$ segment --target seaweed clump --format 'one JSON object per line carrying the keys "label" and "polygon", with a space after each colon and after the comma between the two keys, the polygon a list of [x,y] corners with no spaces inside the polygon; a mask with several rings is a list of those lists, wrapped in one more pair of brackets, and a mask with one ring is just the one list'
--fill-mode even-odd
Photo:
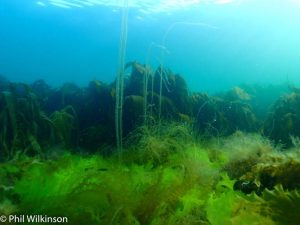
{"label": "seaweed clump", "polygon": [[[52,88],[43,81],[38,81],[31,85],[2,81],[0,100],[0,161],[0,213],[4,215],[45,214],[52,216],[67,216],[72,224],[141,224],[145,225],[176,224],[229,225],[250,224],[297,224],[299,207],[300,171],[298,108],[299,93],[295,92],[279,99],[275,104],[267,120],[263,122],[263,117],[255,99],[259,94],[249,88],[235,87],[227,92],[216,95],[201,93],[190,94],[182,77],[168,69],[159,67],[154,73],[148,66],[130,62],[131,75],[124,83],[124,98],[121,105],[123,121],[119,120],[122,131],[118,139],[114,126],[117,96],[117,91],[113,84],[105,84],[97,80],[91,81],[88,87],[81,88],[74,84],[68,83],[59,88]],[[115,143],[117,139],[126,141],[121,143],[123,151],[116,151]],[[264,129],[264,137],[259,133]]]}
{"label": "seaweed clump", "polygon": [[[183,124],[164,124],[146,131],[144,127],[131,135],[120,158],[119,153],[106,157],[98,155],[83,156],[76,154],[65,153],[54,160],[35,157],[20,158],[16,161],[11,161],[0,167],[1,186],[0,190],[1,198],[0,211],[6,215],[10,213],[19,214],[46,214],[50,216],[68,216],[70,224],[159,224],[202,224],[206,225],[271,224],[294,224],[299,220],[298,212],[300,203],[299,196],[299,185],[298,180],[295,176],[299,171],[299,155],[297,147],[289,152],[280,153],[264,138],[258,135],[244,134],[240,132],[227,139],[213,139],[208,143],[198,142],[190,131],[190,127]],[[263,178],[267,172],[275,182],[267,186]],[[254,188],[250,192],[245,189],[252,182],[258,186],[260,193]],[[237,183],[241,181],[241,188],[237,188]]]}
{"label": "seaweed clump", "polygon": [[271,112],[268,118],[265,123],[264,132],[266,135],[277,143],[279,143],[283,145],[287,148],[292,146],[292,141],[291,136],[300,136],[300,93],[296,92],[292,92],[294,93],[287,94],[283,96],[275,103]]}
{"label": "seaweed clump", "polygon": [[193,137],[191,128],[189,126],[182,124],[172,123],[170,124],[161,124],[160,126],[156,125],[150,127],[146,126],[140,127],[130,134],[127,139],[126,144],[128,149],[125,155],[125,159],[130,160],[136,163],[143,164],[150,163],[154,165],[160,165],[166,163],[171,155],[175,153],[182,153],[186,147],[187,143],[193,143],[194,138]]}
{"label": "seaweed clump", "polygon": [[[24,214],[44,214],[56,216],[63,214],[69,217],[71,224],[169,224],[208,224],[205,214],[205,204],[210,192],[219,178],[218,170],[209,159],[205,149],[184,143],[174,151],[170,145],[164,148],[171,152],[166,162],[158,161],[151,156],[147,163],[139,161],[135,162],[124,159],[124,162],[120,162],[117,156],[105,159],[100,156],[85,157],[67,154],[54,161],[40,161],[33,163],[25,169],[20,180],[14,182],[14,193],[18,196],[17,213]],[[180,130],[169,134],[174,136],[176,132],[180,135]],[[168,130],[176,130],[175,126]],[[147,145],[151,145],[149,138]],[[177,130],[184,129],[180,126]]]}
{"label": "seaweed clump", "polygon": [[227,92],[219,94],[215,96],[209,96],[208,94],[200,93],[196,93],[191,96],[193,109],[192,109],[194,121],[194,126],[197,131],[202,135],[209,137],[216,137],[227,136],[232,134],[239,130],[242,131],[251,132],[258,131],[260,126],[260,122],[257,118],[253,111],[252,107],[250,103],[251,96],[245,91],[239,87],[236,87]]}
{"label": "seaweed clump", "polygon": [[0,132],[0,146],[1,150],[0,161],[11,159],[18,153],[16,152],[26,153],[30,155],[38,154],[42,154],[41,147],[51,143],[52,126],[50,120],[40,108],[36,95],[31,91],[30,87],[24,84],[15,83],[11,83],[8,91],[5,91],[0,94],[0,119],[1,123]]}

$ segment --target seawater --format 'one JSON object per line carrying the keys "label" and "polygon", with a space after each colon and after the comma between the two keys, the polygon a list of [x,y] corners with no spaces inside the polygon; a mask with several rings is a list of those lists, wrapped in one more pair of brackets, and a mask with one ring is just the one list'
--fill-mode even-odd
{"label": "seawater", "polygon": [[[300,84],[300,69],[298,65],[300,57],[300,31],[297,27],[300,21],[299,11],[300,7],[299,1],[268,0],[262,1],[256,0],[248,1],[240,0],[172,1],[168,0],[154,1],[129,1],[128,36],[126,56],[126,62],[133,61],[150,64],[154,69],[161,64],[182,75],[186,80],[190,89],[194,91],[217,91],[227,89],[242,83],[279,83],[290,82]],[[18,81],[30,83],[38,79],[43,79],[51,85],[58,86],[65,82],[72,82],[85,87],[90,80],[96,79],[109,83],[115,79],[117,71],[121,17],[123,1],[85,0],[39,0],[17,1],[3,0],[0,3],[0,25],[1,29],[0,42],[0,73],[12,81]]]}

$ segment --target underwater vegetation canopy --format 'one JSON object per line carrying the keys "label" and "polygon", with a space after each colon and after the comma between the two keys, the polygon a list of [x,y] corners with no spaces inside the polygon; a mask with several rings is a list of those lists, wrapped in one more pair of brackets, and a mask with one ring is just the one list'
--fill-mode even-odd
{"label": "underwater vegetation canopy", "polygon": [[[201,10],[213,4],[217,10],[223,4],[231,17],[225,21],[237,18],[228,5],[243,9],[240,1],[233,0],[177,1],[164,0],[154,1],[60,0],[38,0],[33,5],[40,9],[55,8],[64,14],[76,29],[65,35],[72,50],[88,59],[82,63],[91,74],[94,57],[103,76],[110,74],[103,68],[110,65],[108,58],[119,52],[115,80],[108,82],[94,78],[85,85],[69,82],[56,86],[49,84],[47,79],[27,83],[8,79],[0,73],[0,220],[11,215],[46,215],[50,217],[66,217],[70,225],[286,225],[300,224],[300,90],[287,79],[287,84],[235,84],[226,89],[215,92],[192,91],[190,84],[197,85],[198,76],[204,91],[206,78],[214,85],[220,81],[212,72],[217,71],[225,77],[245,76],[266,66],[255,61],[270,57],[269,53],[284,54],[285,49],[275,49],[276,41],[271,43],[269,33],[278,38],[286,37],[273,31],[282,25],[278,19],[266,28],[268,39],[260,42],[265,48],[249,56],[244,51],[257,47],[248,40],[262,38],[253,32],[253,23],[247,23],[242,18],[240,26],[246,23],[250,36],[245,35],[242,29],[237,31],[223,23],[215,26],[223,17],[216,17],[212,24],[199,21],[178,21],[167,25],[166,29],[157,26],[148,33],[139,32],[139,22],[153,14],[153,24],[163,14],[169,19],[173,18],[173,11],[183,9],[191,13],[201,5]],[[110,43],[114,42],[113,30],[101,30],[100,36],[108,36],[104,48],[99,41],[99,33],[90,35],[91,24],[81,24],[85,19],[71,13],[98,6],[90,18],[98,24],[106,23],[113,27],[114,18],[98,21],[99,6],[105,6],[122,20],[118,48],[111,48]],[[149,45],[145,62],[139,56],[139,51],[133,53],[127,50],[128,46],[134,46],[143,52],[144,47],[138,36],[150,41],[153,35],[159,35],[160,44],[153,42]],[[55,24],[55,32],[47,31],[47,40],[54,38],[66,27]],[[36,51],[37,59],[55,55],[50,46],[42,55]],[[188,42],[203,55],[188,55]],[[188,72],[193,74],[192,81],[181,73],[185,67],[193,67]],[[133,21],[133,27],[129,27],[129,9],[137,13]],[[99,55],[91,57],[89,51],[97,52],[103,50],[104,60],[99,60]],[[171,63],[167,57],[179,50],[179,58]],[[39,61],[33,66],[21,61],[29,68],[53,64]],[[235,63],[232,74],[226,75],[230,59]],[[26,55],[9,53],[4,58],[0,53],[0,61],[12,55],[17,59]],[[71,64],[69,75],[76,77],[76,63]],[[67,70],[67,66],[61,56],[55,60]],[[210,12],[200,11],[202,21],[210,16]],[[234,47],[245,41],[248,47],[238,50]],[[253,62],[254,68],[248,70],[243,62]],[[87,40],[88,44],[76,46],[77,40]],[[85,37],[79,35],[77,28],[79,24],[84,32]],[[30,34],[26,27],[14,30]],[[91,42],[98,43],[95,49],[88,48]],[[265,23],[258,14],[260,29]],[[282,67],[271,66],[273,70],[283,71]],[[220,44],[227,45],[221,55]],[[240,52],[246,56],[238,62]],[[19,224],[16,220],[2,224]],[[186,35],[190,28],[195,35]],[[238,42],[236,36],[245,38]],[[30,17],[23,24],[32,22]],[[276,15],[284,21],[284,15]],[[7,43],[1,40],[1,48]],[[208,51],[207,45],[214,46]],[[287,40],[297,39],[297,35]],[[212,60],[211,64],[207,65],[207,60]],[[71,56],[66,59],[74,62]],[[57,17],[51,14],[51,20]],[[203,72],[206,68],[207,78]],[[279,57],[276,62],[284,59]]]}
{"label": "underwater vegetation canopy", "polygon": [[[216,225],[225,224],[296,224],[299,219],[298,213],[300,209],[299,182],[299,175],[300,161],[298,148],[285,152],[280,152],[262,136],[240,133],[236,133],[228,139],[223,137],[219,142],[215,140],[203,145],[191,137],[190,128],[182,124],[164,125],[165,132],[161,134],[154,131],[147,131],[139,137],[132,133],[133,142],[127,144],[122,153],[122,162],[117,154],[107,157],[97,155],[83,156],[76,154],[64,153],[54,160],[35,157],[22,157],[17,160],[13,160],[1,165],[1,199],[0,212],[5,215],[14,214],[39,214],[51,216],[68,216],[70,224],[210,224]],[[241,152],[247,153],[240,159]]]}
{"label": "underwater vegetation canopy", "polygon": [[[265,90],[259,86],[244,86],[236,87],[226,92],[211,95],[204,93],[190,93],[184,79],[170,70],[161,67],[150,73],[148,67],[137,62],[126,64],[127,69],[131,69],[131,76],[124,80],[123,125],[123,136],[122,151],[117,151],[114,123],[114,117],[116,98],[116,84],[105,84],[97,80],[91,81],[87,87],[82,88],[68,82],[59,88],[53,88],[41,80],[29,85],[3,80],[0,105],[1,131],[0,135],[1,153],[0,178],[0,214],[66,216],[71,224],[157,224],[194,224],[229,225],[250,224],[295,224],[299,221],[300,199],[299,194],[300,182],[300,147],[297,129],[297,106],[299,99],[296,89],[289,91],[277,100],[268,101],[270,113],[262,113],[255,90]],[[283,125],[289,127],[289,136],[280,131]],[[265,87],[279,95],[278,87]],[[164,84],[160,90],[161,70],[164,70],[163,75]]]}

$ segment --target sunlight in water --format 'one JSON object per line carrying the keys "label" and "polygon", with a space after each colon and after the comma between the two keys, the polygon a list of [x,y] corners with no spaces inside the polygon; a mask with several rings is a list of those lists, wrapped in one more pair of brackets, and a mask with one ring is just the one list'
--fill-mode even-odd
{"label": "sunlight in water", "polygon": [[[129,0],[129,7],[136,8],[142,8],[145,13],[156,12],[164,12],[172,10],[186,9],[192,7],[196,6],[200,4],[226,4],[238,1],[236,0],[145,0],[141,1],[133,0]],[[118,7],[122,7],[124,1],[120,0],[43,0],[35,2],[41,6],[54,6],[64,8],[77,8],[90,7],[99,5],[106,6]]]}

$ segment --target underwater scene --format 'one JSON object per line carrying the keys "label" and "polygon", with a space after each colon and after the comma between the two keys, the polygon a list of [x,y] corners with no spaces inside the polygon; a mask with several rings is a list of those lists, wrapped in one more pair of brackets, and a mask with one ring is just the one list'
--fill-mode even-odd
{"label": "underwater scene", "polygon": [[300,225],[300,65],[300,0],[50,0],[0,0],[0,224],[140,225]]}

